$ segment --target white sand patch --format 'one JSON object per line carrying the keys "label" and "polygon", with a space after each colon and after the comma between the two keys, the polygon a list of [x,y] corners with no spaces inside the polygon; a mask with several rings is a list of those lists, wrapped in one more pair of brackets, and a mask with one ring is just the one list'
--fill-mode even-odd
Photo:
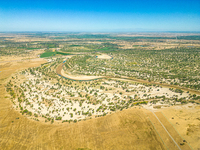
{"label": "white sand patch", "polygon": [[100,54],[102,55],[97,55],[97,58],[102,59],[111,59],[112,57],[106,54]]}
{"label": "white sand patch", "polygon": [[61,75],[64,77],[74,80],[91,80],[101,78],[105,77],[103,76],[92,76],[78,75],[70,75],[65,73],[63,69],[61,71]]}

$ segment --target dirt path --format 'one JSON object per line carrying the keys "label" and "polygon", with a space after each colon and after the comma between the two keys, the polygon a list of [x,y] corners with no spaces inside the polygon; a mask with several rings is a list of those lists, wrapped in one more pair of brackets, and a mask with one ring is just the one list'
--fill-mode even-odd
{"label": "dirt path", "polygon": [[188,91],[192,93],[199,94],[200,96],[200,91],[195,90],[186,88],[185,87],[181,87],[174,85],[165,84],[156,82],[150,82],[145,80],[133,78],[128,77],[124,76],[119,77],[103,76],[93,76],[77,75],[78,76],[71,75],[64,73],[63,69],[63,65],[67,62],[63,63],[62,63],[57,67],[56,72],[58,75],[71,80],[78,81],[88,81],[100,79],[106,78],[109,79],[123,79],[137,82],[142,83],[153,84],[160,85],[164,87],[173,88],[182,89],[180,90]]}
{"label": "dirt path", "polygon": [[194,150],[196,150],[200,149],[200,141],[199,143],[200,135],[200,123],[199,119],[200,113],[200,105],[196,104],[187,104],[185,105],[181,105],[173,106],[167,109],[164,109],[160,110],[168,121],[181,136],[184,139],[189,143]]}
{"label": "dirt path", "polygon": [[173,127],[163,115],[161,112],[155,112],[155,113],[152,111],[147,111],[146,113],[152,123],[152,124],[157,132],[158,132],[160,137],[165,145],[166,145],[167,149],[172,150],[170,149],[177,150],[191,150],[191,149],[187,142],[184,142],[182,138]]}
{"label": "dirt path", "polygon": [[[179,147],[180,148],[186,150],[191,150],[192,148],[188,145],[187,141],[184,140],[186,139],[183,139],[172,125],[162,113],[163,112],[156,112],[153,114],[155,114],[158,120],[162,123],[166,130],[171,136],[172,137],[174,138],[174,142],[176,142]],[[183,145],[180,145],[181,144]]]}
{"label": "dirt path", "polygon": [[152,110],[152,112],[156,118],[164,129],[167,133],[171,139],[172,140],[179,150],[181,150],[181,149],[177,143],[173,138],[169,132],[167,130],[160,120],[157,116],[156,114],[155,116],[155,114]]}
{"label": "dirt path", "polygon": [[[159,85],[164,87],[175,88],[180,89],[186,91],[188,91],[196,94],[200,94],[200,91],[192,89],[189,89],[187,88],[174,85],[164,84],[166,83],[152,82],[153,81],[149,82],[150,81],[140,79],[134,78],[123,76],[121,76],[120,79],[130,80],[142,83],[153,84]],[[119,79],[119,77],[106,77],[108,78],[112,78]]]}
{"label": "dirt path", "polygon": [[88,81],[100,79],[104,78],[104,76],[92,76],[78,75],[77,76],[71,75],[64,73],[63,67],[64,63],[62,63],[57,67],[56,72],[58,75],[71,80],[80,81]]}
{"label": "dirt path", "polygon": [[177,147],[169,136],[161,125],[157,118],[156,118],[152,112],[149,111],[146,113],[152,123],[152,124],[154,127],[154,128],[157,132],[162,140],[164,144],[167,148],[169,150],[178,150],[178,149]]}

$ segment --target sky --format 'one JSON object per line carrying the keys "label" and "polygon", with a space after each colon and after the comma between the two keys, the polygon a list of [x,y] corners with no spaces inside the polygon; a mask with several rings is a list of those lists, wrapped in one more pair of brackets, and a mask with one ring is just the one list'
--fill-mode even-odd
{"label": "sky", "polygon": [[53,31],[58,32],[62,31],[71,32],[132,32],[155,31],[183,31],[200,32],[200,0],[30,0],[0,0],[0,32],[25,31]]}

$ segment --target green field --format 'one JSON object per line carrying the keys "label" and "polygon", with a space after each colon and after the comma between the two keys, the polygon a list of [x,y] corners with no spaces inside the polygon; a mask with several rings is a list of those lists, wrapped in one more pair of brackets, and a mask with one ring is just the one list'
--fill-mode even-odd
{"label": "green field", "polygon": [[57,54],[66,55],[71,55],[69,53],[59,52],[54,52]]}
{"label": "green field", "polygon": [[40,58],[48,57],[55,56],[57,54],[66,55],[70,55],[68,53],[58,52],[45,52],[39,56],[41,57]]}
{"label": "green field", "polygon": [[53,56],[55,56],[56,52],[46,52],[42,54],[41,53],[40,58],[41,58]]}
{"label": "green field", "polygon": [[23,49],[32,50],[41,49],[39,48],[35,48],[29,47],[31,48],[23,47],[17,47],[17,49]]}

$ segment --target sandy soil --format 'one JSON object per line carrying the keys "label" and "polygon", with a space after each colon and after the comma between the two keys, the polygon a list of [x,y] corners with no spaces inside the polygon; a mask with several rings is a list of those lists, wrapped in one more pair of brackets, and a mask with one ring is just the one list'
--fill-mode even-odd
{"label": "sandy soil", "polygon": [[100,54],[102,55],[97,55],[98,57],[96,58],[103,59],[111,59],[112,57],[108,55],[104,54]]}
{"label": "sandy soil", "polygon": [[56,70],[56,73],[63,76],[64,77],[69,78],[67,79],[78,80],[91,80],[101,78],[103,78],[103,76],[92,76],[78,75],[77,76],[73,75],[66,74],[62,68],[63,66],[62,67],[63,63],[59,65]]}
{"label": "sandy soil", "polygon": [[74,80],[91,80],[96,79],[103,78],[103,76],[92,76],[78,75],[70,75],[65,73],[63,69],[61,71],[61,75],[67,78]]}

